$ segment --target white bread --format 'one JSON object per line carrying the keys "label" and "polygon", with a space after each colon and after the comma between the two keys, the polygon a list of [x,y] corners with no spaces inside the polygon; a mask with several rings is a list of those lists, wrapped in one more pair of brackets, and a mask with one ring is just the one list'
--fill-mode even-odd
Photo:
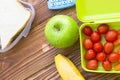
{"label": "white bread", "polygon": [[22,4],[20,4],[18,0],[0,0],[0,37],[1,49],[3,49],[7,47],[14,39],[16,35],[22,31],[25,27],[31,16],[31,12],[26,9]]}

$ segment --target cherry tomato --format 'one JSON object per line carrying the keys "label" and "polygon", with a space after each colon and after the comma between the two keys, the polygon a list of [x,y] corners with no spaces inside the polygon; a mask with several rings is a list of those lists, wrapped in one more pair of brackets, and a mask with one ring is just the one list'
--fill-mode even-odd
{"label": "cherry tomato", "polygon": [[97,32],[93,32],[91,35],[91,39],[95,44],[95,42],[99,42],[101,39],[101,37],[99,33]]}
{"label": "cherry tomato", "polygon": [[114,42],[116,39],[117,41],[118,35],[117,31],[113,30],[109,30],[105,35],[105,37],[106,41],[110,42]]}
{"label": "cherry tomato", "polygon": [[101,42],[96,42],[98,43],[94,43],[93,48],[94,51],[97,52],[102,52],[103,48],[103,46]]}
{"label": "cherry tomato", "polygon": [[106,60],[102,62],[102,65],[104,69],[108,71],[112,69],[112,66],[110,61]]}
{"label": "cherry tomato", "polygon": [[116,31],[118,32],[119,35],[120,33],[120,29]]}
{"label": "cherry tomato", "polygon": [[114,66],[115,71],[116,70],[120,70],[120,64],[118,64]]}
{"label": "cherry tomato", "polygon": [[117,53],[120,54],[120,48],[118,48]]}
{"label": "cherry tomato", "polygon": [[83,42],[83,44],[86,50],[87,49],[92,49],[93,47],[93,43],[90,38],[85,38]]}
{"label": "cherry tomato", "polygon": [[118,38],[118,39],[113,42],[113,43],[115,46],[120,44],[120,38]]}
{"label": "cherry tomato", "polygon": [[98,64],[97,60],[90,60],[86,63],[86,67],[89,69],[94,70],[98,68]]}
{"label": "cherry tomato", "polygon": [[111,62],[118,62],[119,60],[119,54],[118,54],[114,52],[113,52],[108,56],[108,60]]}
{"label": "cherry tomato", "polygon": [[106,54],[103,52],[101,52],[97,54],[96,58],[98,61],[102,61],[106,60]]}
{"label": "cherry tomato", "polygon": [[119,47],[116,53],[119,55],[119,63],[120,61],[120,48]]}
{"label": "cherry tomato", "polygon": [[104,34],[109,30],[109,26],[106,24],[102,24],[98,26],[97,30],[100,34]]}
{"label": "cherry tomato", "polygon": [[89,50],[85,53],[85,59],[90,60],[90,59],[94,59],[96,56],[96,52],[95,54],[94,50],[91,49]]}
{"label": "cherry tomato", "polygon": [[92,33],[93,32],[90,26],[85,26],[82,31],[85,35],[90,36]]}
{"label": "cherry tomato", "polygon": [[110,53],[113,51],[114,47],[113,43],[111,42],[106,42],[104,46],[104,49],[105,53],[109,54]]}

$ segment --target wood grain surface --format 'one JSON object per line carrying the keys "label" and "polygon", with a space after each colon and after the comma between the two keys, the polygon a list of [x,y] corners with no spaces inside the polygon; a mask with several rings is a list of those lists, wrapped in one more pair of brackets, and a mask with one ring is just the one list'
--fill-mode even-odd
{"label": "wood grain surface", "polygon": [[110,74],[96,73],[92,73],[84,71],[81,67],[80,56],[80,51],[79,40],[72,46],[68,48],[64,49],[59,49],[55,48],[48,43],[44,35],[44,29],[46,24],[49,19],[55,15],[60,14],[62,14],[70,16],[76,20],[79,26],[82,24],[77,18],[76,13],[75,7],[74,7],[67,9],[54,11],[50,10],[48,10],[47,5],[47,0],[23,0],[32,4],[34,7],[36,11],[36,15],[34,21],[32,25],[32,28],[29,34],[26,38],[22,38],[20,41],[14,48],[7,52],[3,53],[0,54],[0,80],[61,80],[61,79],[55,67],[54,62],[54,57],[59,53],[63,54],[71,59],[75,64],[86,79],[87,80],[120,80],[120,74]]}

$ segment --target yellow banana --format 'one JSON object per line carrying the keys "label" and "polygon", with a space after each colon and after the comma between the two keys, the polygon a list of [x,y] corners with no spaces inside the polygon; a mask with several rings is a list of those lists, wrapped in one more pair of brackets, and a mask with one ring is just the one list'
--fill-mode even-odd
{"label": "yellow banana", "polygon": [[62,54],[58,54],[55,58],[55,64],[58,72],[63,80],[85,80],[85,79],[77,68],[72,61],[63,55]]}

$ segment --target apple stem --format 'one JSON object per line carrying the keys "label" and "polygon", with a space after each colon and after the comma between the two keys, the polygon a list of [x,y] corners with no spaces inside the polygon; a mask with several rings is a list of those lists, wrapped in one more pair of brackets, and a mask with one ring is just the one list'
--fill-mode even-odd
{"label": "apple stem", "polygon": [[60,26],[54,26],[57,31],[60,31]]}

